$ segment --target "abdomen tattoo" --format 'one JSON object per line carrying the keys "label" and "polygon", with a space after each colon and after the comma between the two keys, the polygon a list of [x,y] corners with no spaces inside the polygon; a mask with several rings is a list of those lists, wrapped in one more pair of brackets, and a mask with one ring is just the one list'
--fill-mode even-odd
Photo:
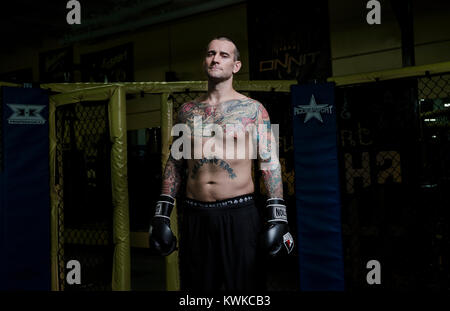
{"label": "abdomen tattoo", "polygon": [[194,179],[198,176],[198,171],[203,165],[208,164],[212,164],[217,166],[227,171],[229,178],[233,179],[237,177],[232,167],[225,161],[221,159],[213,158],[210,159],[204,158],[203,159],[197,160],[193,167],[191,171],[190,178]]}

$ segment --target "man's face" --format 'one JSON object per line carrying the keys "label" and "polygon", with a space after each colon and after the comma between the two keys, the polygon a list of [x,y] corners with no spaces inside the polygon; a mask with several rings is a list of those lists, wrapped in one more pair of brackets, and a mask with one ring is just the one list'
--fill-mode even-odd
{"label": "man's face", "polygon": [[241,66],[241,61],[235,61],[235,47],[233,43],[225,40],[213,40],[209,44],[204,61],[204,68],[205,72],[210,80],[215,80],[220,81],[227,80],[240,70]]}

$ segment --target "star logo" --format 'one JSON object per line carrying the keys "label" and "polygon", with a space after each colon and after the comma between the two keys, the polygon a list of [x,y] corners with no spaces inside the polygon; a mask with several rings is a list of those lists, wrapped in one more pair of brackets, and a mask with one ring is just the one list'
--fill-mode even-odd
{"label": "star logo", "polygon": [[8,108],[9,106],[14,113],[8,118],[8,124],[43,124],[47,121],[39,113],[46,107],[43,105],[34,105],[12,104],[7,104]]}
{"label": "star logo", "polygon": [[317,104],[313,93],[310,100],[309,105],[298,105],[298,106],[294,108],[294,113],[295,115],[302,114],[306,114],[304,121],[304,123],[308,122],[311,118],[315,118],[321,122],[322,123],[324,122],[323,121],[321,113],[326,113],[331,114],[332,106],[324,104]]}

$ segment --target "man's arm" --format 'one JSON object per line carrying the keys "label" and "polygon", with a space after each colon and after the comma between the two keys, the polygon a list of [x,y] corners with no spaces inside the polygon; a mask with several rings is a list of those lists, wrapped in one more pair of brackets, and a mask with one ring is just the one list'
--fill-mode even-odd
{"label": "man's arm", "polygon": [[[174,198],[179,193],[180,187],[182,183],[182,179],[184,176],[183,172],[184,168],[185,160],[182,156],[179,160],[172,158],[172,151],[170,146],[170,151],[169,155],[162,178],[161,194],[165,194],[169,195]],[[178,111],[176,121],[176,123],[185,123],[184,120],[186,120],[186,113],[192,109],[193,105],[191,102],[189,102],[182,105]],[[175,136],[173,139],[176,140]]]}
{"label": "man's arm", "polygon": [[263,249],[266,249],[269,255],[274,256],[283,253],[290,254],[294,247],[294,241],[292,236],[289,231],[287,216],[286,205],[283,196],[283,189],[281,173],[281,166],[279,162],[278,155],[277,137],[275,137],[271,127],[269,116],[265,108],[260,104],[258,119],[258,128],[263,128],[258,130],[258,141],[261,142],[258,146],[260,148],[259,161],[261,171],[268,197],[264,211],[266,223],[263,231],[261,241]]}
{"label": "man's arm", "polygon": [[[162,178],[161,192],[153,217],[152,217],[149,229],[149,248],[156,254],[162,255],[166,256],[170,254],[176,249],[177,239],[173,233],[170,226],[170,216],[175,203],[175,198],[178,193],[182,182],[184,163],[185,159],[181,158],[179,160],[173,159],[171,150],[166,164]],[[180,123],[180,119],[178,114],[177,123]]]}
{"label": "man's arm", "polygon": [[269,116],[266,110],[262,104],[259,104],[258,113],[258,146],[259,150],[258,155],[258,160],[267,194],[269,198],[283,198],[283,188],[281,170],[281,165],[280,165],[277,153],[277,147],[276,140],[271,130],[271,125]]}

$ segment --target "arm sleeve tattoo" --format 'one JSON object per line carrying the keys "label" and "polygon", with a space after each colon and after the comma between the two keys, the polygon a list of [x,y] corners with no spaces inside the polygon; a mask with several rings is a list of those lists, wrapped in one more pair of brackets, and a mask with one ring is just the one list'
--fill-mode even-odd
{"label": "arm sleeve tattoo", "polygon": [[[162,178],[161,194],[167,194],[175,198],[179,191],[182,183],[182,179],[184,175],[183,173],[185,161],[183,158],[177,160],[173,158],[170,150],[169,158],[168,158]],[[181,123],[182,117],[182,110],[180,109],[177,116],[177,123]]]}
{"label": "arm sleeve tattoo", "polygon": [[[269,198],[283,198],[283,189],[281,167],[278,157],[276,156],[276,152],[272,152],[272,148],[278,148],[276,141],[272,134],[270,120],[268,113],[261,103],[259,104],[258,113],[258,142],[262,141],[266,148],[259,149],[258,158],[264,184]],[[258,148],[260,148],[262,144],[258,144]]]}
{"label": "arm sleeve tattoo", "polygon": [[175,198],[180,189],[180,186],[182,182],[183,175],[184,161],[183,159],[177,160],[174,159],[171,154],[170,154],[166,164],[164,172],[162,177],[162,181],[161,194],[167,194]]}

